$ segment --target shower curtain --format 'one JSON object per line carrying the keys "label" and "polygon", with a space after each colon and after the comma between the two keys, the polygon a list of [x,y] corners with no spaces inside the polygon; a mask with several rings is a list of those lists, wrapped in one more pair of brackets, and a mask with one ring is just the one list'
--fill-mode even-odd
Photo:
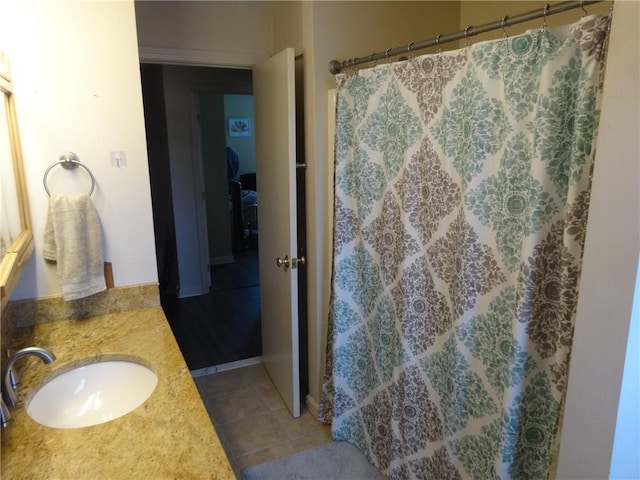
{"label": "shower curtain", "polygon": [[545,28],[512,37],[469,45],[457,51],[433,54],[337,76],[333,269],[326,367],[319,418],[332,424],[332,438],[353,443],[384,474],[392,478],[542,479],[549,475],[559,447],[559,432],[571,349],[587,217],[600,94],[610,17],[591,15],[570,26]]}

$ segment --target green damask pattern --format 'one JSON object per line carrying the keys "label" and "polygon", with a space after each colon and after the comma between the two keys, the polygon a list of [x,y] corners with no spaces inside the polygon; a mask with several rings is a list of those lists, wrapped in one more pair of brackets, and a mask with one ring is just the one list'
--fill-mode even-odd
{"label": "green damask pattern", "polygon": [[442,349],[421,360],[421,364],[428,377],[431,384],[440,396],[440,407],[443,413],[444,430],[446,435],[451,435],[466,427],[470,420],[481,418],[498,412],[497,406],[485,388],[482,380],[479,375],[472,370],[471,366],[461,352],[457,349],[454,334],[446,340]]}
{"label": "green damask pattern", "polygon": [[557,433],[557,422],[559,411],[559,403],[554,397],[547,375],[540,371],[533,376],[521,396],[516,397],[503,420],[503,442],[501,451],[502,461],[506,464],[510,478],[519,479],[532,479],[545,478],[552,461],[552,453],[551,449],[554,437]]}
{"label": "green damask pattern", "polygon": [[449,444],[450,448],[461,462],[469,478],[477,479],[498,480],[501,478],[497,473],[496,463],[501,462],[499,457],[502,440],[502,419],[499,417],[492,422],[481,427],[480,433],[476,435],[472,434],[467,435],[458,440],[452,440]]}
{"label": "green damask pattern", "polygon": [[497,398],[501,398],[506,388],[518,386],[523,380],[524,376],[534,368],[536,362],[527,358],[526,345],[522,346],[513,334],[513,319],[517,313],[515,287],[509,286],[490,303],[487,313],[480,315],[457,327],[458,340],[467,347],[474,357],[478,359],[485,367],[487,382],[493,387]]}
{"label": "green damask pattern", "polygon": [[335,321],[333,324],[337,334],[340,335],[346,332],[353,327],[358,325],[361,321],[356,311],[350,306],[348,302],[338,299],[334,300]]}
{"label": "green damask pattern", "polygon": [[354,395],[357,401],[363,401],[378,383],[379,379],[374,366],[374,352],[372,342],[363,329],[360,329],[351,334],[343,345],[336,347],[334,361],[336,374],[345,379],[345,383],[349,387],[351,395]]}
{"label": "green damask pattern", "polygon": [[393,180],[402,166],[405,152],[422,135],[422,128],[418,118],[411,108],[407,106],[396,82],[392,80],[383,94],[380,103],[381,108],[374,111],[366,120],[358,133],[362,139],[364,144],[373,150],[382,153],[385,170],[385,176],[387,181]]}
{"label": "green damask pattern", "polygon": [[[346,441],[352,444],[364,452],[368,452],[365,434],[360,415],[357,413],[353,414],[349,413],[342,418],[339,425],[332,426],[332,436],[335,441]],[[367,454],[370,459],[372,458]]]}
{"label": "green damask pattern", "polygon": [[362,223],[372,210],[374,203],[381,199],[387,182],[386,181],[383,167],[371,161],[368,154],[364,149],[356,148],[353,157],[353,161],[336,171],[336,183],[350,198],[349,204],[355,203],[354,209],[357,220]]}
{"label": "green damask pattern", "polygon": [[470,46],[456,52],[427,55],[338,77],[334,216],[333,267],[326,370],[318,418],[332,421],[333,439],[351,442],[390,479],[546,479],[553,463],[571,350],[586,225],[609,17],[588,16],[568,28],[552,28]]}
{"label": "green damask pattern", "polygon": [[473,52],[474,60],[487,74],[491,79],[500,79],[504,82],[505,94],[505,99],[511,113],[516,120],[520,121],[527,117],[535,108],[539,87],[540,75],[543,67],[550,61],[554,59],[563,43],[554,36],[545,31],[540,34],[526,34],[480,45]]}
{"label": "green damask pattern", "polygon": [[484,180],[476,189],[472,190],[466,200],[467,208],[475,214],[483,225],[489,226],[495,230],[497,246],[505,264],[510,271],[518,270],[523,242],[529,235],[537,233],[559,210],[555,199],[531,173],[531,162],[532,154],[531,147],[523,132],[514,136],[510,141],[501,160],[498,172]]}
{"label": "green damask pattern", "polygon": [[598,88],[591,77],[584,75],[581,50],[576,49],[574,56],[563,66],[554,73],[551,87],[545,95],[541,93],[538,99],[536,119],[531,122],[530,127],[534,132],[534,146],[537,156],[547,163],[546,170],[556,187],[558,195],[562,202],[566,200],[569,186],[576,184],[585,175],[585,164],[591,155],[593,142],[596,132]]}
{"label": "green damask pattern", "polygon": [[500,149],[508,133],[508,121],[501,103],[497,99],[489,97],[473,68],[467,68],[465,75],[454,89],[450,97],[442,99],[446,101],[443,116],[432,124],[431,131],[436,141],[451,160],[460,177],[464,187],[482,170],[483,163]]}
{"label": "green damask pattern", "polygon": [[362,245],[358,245],[353,249],[353,254],[339,262],[335,267],[335,280],[336,284],[345,291],[351,292],[354,301],[365,317],[369,315],[375,306],[377,299],[382,293],[383,289],[379,273],[379,269],[372,256]]}

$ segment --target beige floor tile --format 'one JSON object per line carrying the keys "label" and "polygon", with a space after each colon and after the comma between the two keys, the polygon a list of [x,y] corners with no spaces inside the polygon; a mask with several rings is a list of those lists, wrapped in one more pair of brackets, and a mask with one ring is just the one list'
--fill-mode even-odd
{"label": "beige floor tile", "polygon": [[275,386],[271,382],[263,385],[256,388],[257,391],[262,399],[271,411],[286,408],[286,406],[280,394]]}
{"label": "beige floor tile", "polygon": [[216,422],[222,425],[256,415],[261,413],[265,413],[269,411],[268,406],[256,392],[254,388],[245,388],[245,389],[232,391],[213,397],[209,397],[207,401],[210,407],[210,414]]}
{"label": "beige floor tile", "polygon": [[288,438],[287,436],[271,413],[265,413],[226,424],[221,427],[224,431],[229,444],[229,450],[234,458],[263,450],[287,442]]}
{"label": "beige floor tile", "polygon": [[272,412],[275,418],[289,439],[295,439],[299,437],[313,433],[322,429],[324,425],[319,422],[306,410],[302,409],[300,417],[296,418],[292,417],[289,411],[286,408],[278,410]]}
{"label": "beige floor tile", "polygon": [[297,452],[303,451],[328,443],[332,442],[330,427],[327,426],[310,434],[294,439],[290,443]]}
{"label": "beige floor tile", "polygon": [[284,443],[260,451],[238,457],[234,459],[234,463],[240,468],[240,471],[246,468],[257,465],[262,463],[292,455],[296,453],[295,448],[289,443]]}
{"label": "beige floor tile", "polygon": [[245,378],[251,381],[253,386],[258,386],[268,384],[272,384],[272,381],[263,365],[261,364],[256,364],[241,369],[243,378]]}
{"label": "beige floor tile", "polygon": [[197,377],[196,380],[202,395],[208,397],[213,397],[233,391],[240,390],[254,386],[252,379],[248,376],[242,373],[242,369],[238,369]]}

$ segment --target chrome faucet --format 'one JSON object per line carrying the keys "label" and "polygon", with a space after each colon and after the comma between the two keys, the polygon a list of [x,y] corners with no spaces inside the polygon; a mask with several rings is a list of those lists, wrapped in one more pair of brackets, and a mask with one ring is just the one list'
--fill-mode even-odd
{"label": "chrome faucet", "polygon": [[5,404],[4,400],[0,397],[0,424],[2,428],[6,428],[11,422],[13,419],[10,410]]}
{"label": "chrome faucet", "polygon": [[47,364],[53,362],[56,358],[54,354],[47,349],[36,347],[28,347],[17,351],[10,357],[5,366],[3,374],[2,392],[4,402],[9,409],[15,407],[18,402],[16,391],[16,385],[15,376],[13,370],[13,364],[20,358],[30,355],[34,355],[40,358]]}

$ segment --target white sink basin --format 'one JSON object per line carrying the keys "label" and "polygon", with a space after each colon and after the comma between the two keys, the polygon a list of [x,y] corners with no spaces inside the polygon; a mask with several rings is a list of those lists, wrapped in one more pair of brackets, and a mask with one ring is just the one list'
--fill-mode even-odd
{"label": "white sink basin", "polygon": [[95,425],[116,419],[132,411],[144,403],[154,390],[157,383],[157,376],[150,368],[136,361],[128,359],[108,359],[94,360],[59,374],[44,383],[27,402],[27,412],[37,423],[54,428],[77,428]]}

